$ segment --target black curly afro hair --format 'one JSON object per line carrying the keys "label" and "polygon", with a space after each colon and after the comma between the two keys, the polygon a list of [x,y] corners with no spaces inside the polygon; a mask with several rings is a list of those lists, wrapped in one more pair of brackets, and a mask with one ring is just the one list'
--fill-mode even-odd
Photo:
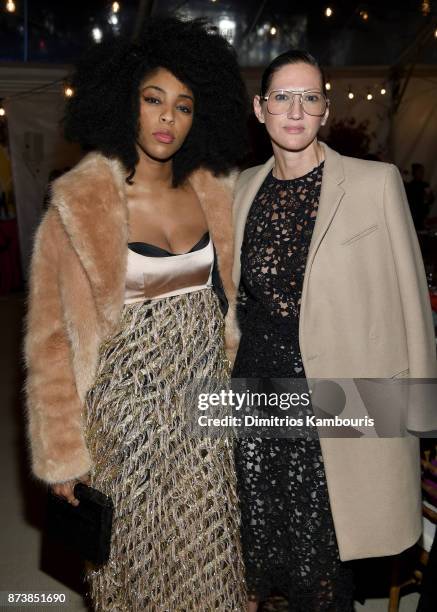
{"label": "black curly afro hair", "polygon": [[196,102],[192,127],[186,140],[173,159],[173,183],[178,186],[196,167],[206,167],[217,175],[225,173],[238,164],[246,153],[246,132],[248,108],[247,92],[241,77],[234,50],[225,39],[216,33],[210,32],[203,20],[182,21],[172,17],[150,19],[136,43],[121,39],[96,45],[88,51],[78,64],[71,81],[75,94],[68,100],[64,122],[64,129],[67,140],[79,142],[84,149],[99,151],[109,157],[118,158],[132,175],[139,159],[136,146],[140,107],[140,86],[146,75],[161,67],[166,69],[192,90]]}

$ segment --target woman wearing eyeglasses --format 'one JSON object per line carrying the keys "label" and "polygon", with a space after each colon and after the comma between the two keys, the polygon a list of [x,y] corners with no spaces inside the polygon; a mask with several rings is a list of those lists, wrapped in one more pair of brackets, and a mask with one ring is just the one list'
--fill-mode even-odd
{"label": "woman wearing eyeglasses", "polygon": [[[432,322],[423,267],[399,172],[392,165],[343,157],[318,140],[317,133],[330,114],[322,71],[313,56],[294,49],[276,58],[264,72],[260,95],[254,96],[255,115],[266,127],[275,154],[263,165],[243,171],[237,183],[234,211],[236,242],[234,281],[239,287],[239,318],[241,338],[233,373],[234,378],[352,378],[433,377],[436,373]],[[288,597],[290,610],[305,612],[350,612],[353,608],[353,576],[350,559],[396,554],[414,544],[421,533],[418,440],[410,438],[373,439],[315,438],[264,439],[254,437],[238,440],[236,455],[242,515],[242,539],[246,568],[250,612],[275,589]]]}

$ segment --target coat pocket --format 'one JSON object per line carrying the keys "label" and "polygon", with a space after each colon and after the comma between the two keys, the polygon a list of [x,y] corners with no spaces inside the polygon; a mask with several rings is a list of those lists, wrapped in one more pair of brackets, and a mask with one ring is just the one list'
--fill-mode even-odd
{"label": "coat pocket", "polygon": [[342,242],[341,241],[341,245],[346,246],[372,233],[378,229],[378,225],[376,224],[369,227],[354,235]]}
{"label": "coat pocket", "polygon": [[407,368],[391,376],[392,379],[403,378],[408,378],[409,376],[409,368]]}

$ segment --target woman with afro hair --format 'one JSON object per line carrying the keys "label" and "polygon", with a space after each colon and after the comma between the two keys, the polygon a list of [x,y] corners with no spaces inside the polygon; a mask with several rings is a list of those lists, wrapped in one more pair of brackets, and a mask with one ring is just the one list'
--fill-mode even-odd
{"label": "woman with afro hair", "polygon": [[206,438],[185,433],[194,410],[195,382],[201,380],[203,393],[228,377],[237,341],[234,317],[235,289],[231,279],[232,257],[231,212],[233,169],[245,153],[246,95],[234,52],[224,39],[208,30],[202,22],[163,18],[151,20],[136,43],[124,41],[97,46],[80,62],[71,84],[75,93],[67,106],[64,125],[67,138],[80,143],[87,154],[77,166],[53,183],[50,204],[37,233],[32,261],[26,343],[28,427],[34,474],[73,505],[79,505],[73,490],[78,481],[87,482],[113,499],[114,513],[110,558],[106,565],[88,567],[87,575],[95,611],[237,611],[245,609],[244,581],[238,534],[238,517],[231,443],[223,437]]}

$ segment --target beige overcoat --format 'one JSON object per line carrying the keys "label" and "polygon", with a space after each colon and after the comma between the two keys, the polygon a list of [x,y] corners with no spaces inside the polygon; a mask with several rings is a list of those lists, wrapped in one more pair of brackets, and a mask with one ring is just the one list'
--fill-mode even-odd
{"label": "beige overcoat", "polygon": [[[424,269],[400,174],[394,165],[341,156],[323,143],[325,160],[318,214],[309,250],[303,286],[299,327],[300,348],[307,378],[349,378],[436,377],[436,365],[434,333]],[[342,439],[326,438],[321,441],[330,500],[341,560],[396,554],[417,542],[421,532],[421,502],[419,453],[417,437],[381,439],[359,438]],[[235,249],[233,277],[236,287],[240,281],[240,254],[248,212],[259,189],[274,163],[273,157],[264,164],[244,171],[237,181],[234,208]]]}

